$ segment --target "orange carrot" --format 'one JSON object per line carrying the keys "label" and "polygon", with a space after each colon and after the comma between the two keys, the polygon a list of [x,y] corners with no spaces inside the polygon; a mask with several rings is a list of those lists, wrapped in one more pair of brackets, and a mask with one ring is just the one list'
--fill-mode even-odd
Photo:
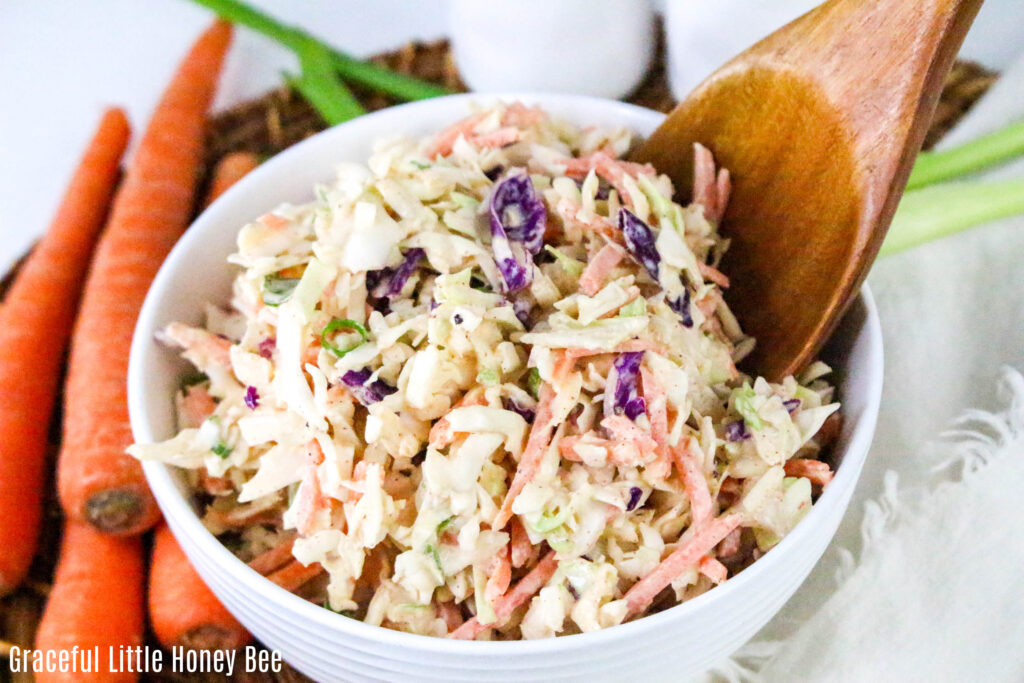
{"label": "orange carrot", "polygon": [[204,206],[208,206],[239,180],[257,167],[260,162],[259,158],[255,153],[244,151],[238,151],[226,155],[219,160],[214,170],[213,176]]}
{"label": "orange carrot", "polygon": [[621,247],[614,243],[607,243],[592,257],[580,276],[579,282],[580,290],[588,296],[594,296],[602,288],[607,277],[623,258],[625,253]]}
{"label": "orange carrot", "polygon": [[270,581],[293,593],[308,582],[324,573],[323,567],[318,563],[313,563],[307,566],[302,564],[297,560],[293,560],[291,563],[267,576]]}
{"label": "orange carrot", "polygon": [[123,111],[111,108],[105,114],[71,181],[61,205],[49,229],[20,270],[0,310],[0,597],[14,589],[25,577],[36,547],[41,515],[48,440],[48,426],[58,390],[62,363],[81,289],[95,242],[103,225],[118,176],[118,166],[129,137],[129,127]]}
{"label": "orange carrot", "polygon": [[[494,608],[496,619],[494,625],[499,625],[506,621],[518,607],[524,604],[538,592],[557,570],[558,565],[554,551],[547,554],[544,558],[509,591],[495,601]],[[452,632],[447,636],[456,639],[475,639],[477,635],[492,626],[480,623],[474,616]]]}
{"label": "orange carrot", "polygon": [[294,537],[274,547],[257,556],[249,562],[248,566],[255,571],[263,575],[267,575],[280,568],[292,560],[292,550],[294,543]]}
{"label": "orange carrot", "polygon": [[737,513],[727,513],[708,523],[699,531],[685,535],[677,547],[648,574],[629,588],[624,597],[627,603],[628,615],[634,615],[644,610],[656,596],[686,569],[698,566],[702,558],[731,532],[738,527],[743,518]]}
{"label": "orange carrot", "polygon": [[159,642],[167,649],[177,646],[200,650],[223,649],[236,649],[250,642],[251,636],[246,630],[219,601],[195,570],[166,524],[162,524],[155,530],[149,577],[148,598],[150,622]]}
{"label": "orange carrot", "polygon": [[[142,645],[144,626],[144,559],[140,541],[135,538],[116,538],[99,532],[90,526],[72,521],[66,525],[55,579],[36,638],[36,648],[43,651],[69,652],[75,647],[89,651],[95,648],[99,651],[98,674],[95,679],[107,682],[136,681],[136,673],[112,673],[112,666],[120,668],[117,661],[110,662],[109,651]],[[36,674],[37,683],[62,683],[84,680],[82,672],[43,672]]]}
{"label": "orange carrot", "polygon": [[510,524],[511,563],[513,567],[520,568],[526,565],[529,560],[533,557],[534,551],[534,547],[530,541],[527,531],[520,521],[518,517],[512,517]]}
{"label": "orange carrot", "polygon": [[138,534],[152,526],[159,518],[159,512],[144,479],[139,462],[124,453],[132,441],[125,394],[129,348],[138,313],[153,276],[188,222],[193,200],[195,180],[202,155],[205,116],[231,36],[230,25],[218,22],[195,43],[159,103],[126,176],[92,265],[72,343],[66,397],[63,447],[58,468],[58,488],[62,505],[69,518],[87,522],[104,531],[117,534]]}
{"label": "orange carrot", "polygon": [[787,476],[794,477],[801,477],[809,479],[812,484],[823,486],[827,485],[833,478],[833,473],[829,465],[821,461],[810,459],[791,459],[785,463],[784,469]]}
{"label": "orange carrot", "polygon": [[[512,506],[515,499],[540,468],[546,450],[557,422],[566,417],[554,413],[556,393],[554,387],[546,382],[541,386],[535,417],[522,455],[511,483],[502,504],[492,524],[493,529],[502,529],[512,516]],[[562,382],[573,369],[576,359],[563,352],[555,363],[553,370],[553,379],[557,382]],[[560,406],[565,413],[574,406]]]}
{"label": "orange carrot", "polygon": [[511,572],[512,568],[511,561],[510,548],[507,544],[488,562],[487,571],[488,576],[485,586],[484,598],[488,603],[493,605],[495,601],[505,594],[509,587],[511,580]]}
{"label": "orange carrot", "polygon": [[704,556],[699,563],[699,571],[717,584],[723,583],[728,578],[728,569],[720,561],[713,557],[709,556]]}
{"label": "orange carrot", "polygon": [[709,488],[701,467],[697,461],[698,447],[692,443],[693,437],[682,437],[676,448],[672,449],[675,461],[681,475],[685,490],[690,501],[691,519],[691,525],[699,530],[710,520],[713,514],[713,505]]}

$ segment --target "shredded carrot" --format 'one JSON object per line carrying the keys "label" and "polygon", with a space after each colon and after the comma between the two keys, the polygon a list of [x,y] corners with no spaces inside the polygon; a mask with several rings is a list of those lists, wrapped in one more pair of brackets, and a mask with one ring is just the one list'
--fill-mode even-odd
{"label": "shredded carrot", "polygon": [[610,243],[602,247],[590,260],[580,276],[579,285],[582,292],[589,296],[594,296],[603,286],[606,279],[622,259],[625,253],[623,249],[616,244]]}
{"label": "shredded carrot", "polygon": [[449,634],[461,626],[464,622],[460,608],[453,602],[450,601],[439,604],[437,609],[438,615],[445,623]]}
{"label": "shredded carrot", "polygon": [[699,567],[699,571],[710,579],[716,584],[722,583],[727,580],[728,573],[728,569],[719,561],[715,558],[710,556],[705,556],[700,560]]}
{"label": "shredded carrot", "polygon": [[533,557],[535,550],[530,540],[525,528],[518,517],[512,517],[510,525],[511,545],[511,563],[514,568],[520,568],[526,565],[529,560]]}
{"label": "shredded carrot", "polygon": [[742,520],[742,515],[733,512],[725,514],[713,520],[700,530],[693,532],[687,540],[683,541],[649,573],[629,589],[624,597],[627,602],[628,615],[635,615],[645,610],[654,598],[659,593],[688,568],[698,565],[701,559],[732,531],[737,528]]}
{"label": "shredded carrot", "polygon": [[462,119],[438,134],[426,153],[429,158],[433,159],[450,154],[454,145],[459,137],[470,138],[473,134],[474,130],[487,116],[489,112],[480,112]]}
{"label": "shredded carrot", "polygon": [[684,437],[673,451],[676,464],[680,471],[686,493],[690,500],[692,520],[692,526],[698,529],[702,528],[711,518],[713,506],[709,488],[701,467],[697,461],[697,448],[693,443],[692,437]]}
{"label": "shredded carrot", "polygon": [[668,432],[667,397],[664,389],[651,371],[645,366],[641,366],[641,375],[642,385],[648,419],[651,425],[651,434],[657,445],[656,450],[658,463],[652,474],[661,477],[667,477],[671,469],[671,457],[669,453]]}
{"label": "shredded carrot", "polygon": [[197,367],[203,369],[211,367],[211,363],[224,368],[230,367],[231,363],[230,354],[231,342],[204,329],[175,322],[166,326],[161,334],[161,339],[183,349],[185,357]]}
{"label": "shredded carrot", "polygon": [[248,566],[262,575],[267,575],[279,569],[292,560],[292,550],[295,538],[291,538],[275,547],[270,549],[259,555],[249,562]]}
{"label": "shredded carrot", "polygon": [[[512,504],[527,483],[533,479],[539,469],[553,430],[556,417],[553,412],[553,404],[557,395],[551,383],[544,383],[541,388],[536,414],[529,436],[514,477],[501,507],[493,523],[494,530],[503,528],[512,515]],[[576,360],[566,354],[562,354],[555,364],[553,372],[555,381],[561,381],[572,369]]]}
{"label": "shredded carrot", "polygon": [[[435,422],[429,433],[428,442],[431,448],[439,449],[451,444],[454,439],[454,435],[451,431],[449,419],[445,416]],[[482,387],[474,387],[459,400],[452,409],[464,407],[486,405],[487,401]]]}
{"label": "shredded carrot", "polygon": [[217,405],[213,397],[204,386],[191,386],[183,389],[177,400],[177,404],[179,416],[178,428],[198,428],[214,411]]}
{"label": "shredded carrot", "polygon": [[267,576],[270,581],[290,592],[294,592],[310,581],[323,574],[325,570],[320,564],[315,562],[305,567],[298,560],[294,560],[282,568],[275,571]]}
{"label": "shredded carrot", "polygon": [[801,477],[809,479],[812,484],[823,486],[827,485],[833,478],[833,473],[829,465],[821,461],[810,459],[791,459],[785,463],[784,467],[786,475],[792,477]]}
{"label": "shredded carrot", "polygon": [[[508,619],[514,611],[538,592],[556,571],[558,566],[554,551],[551,551],[526,575],[518,582],[516,586],[495,602],[494,609],[496,616],[495,624],[499,625]],[[449,638],[470,640],[492,626],[481,624],[475,616],[449,634]]]}
{"label": "shredded carrot", "polygon": [[730,532],[721,543],[718,549],[718,556],[725,558],[731,557],[740,551],[741,547],[742,530],[738,528]]}
{"label": "shredded carrot", "polygon": [[529,127],[547,119],[548,117],[547,113],[539,107],[528,107],[517,101],[509,105],[503,113],[501,122],[503,126]]}
{"label": "shredded carrot", "polygon": [[698,262],[698,267],[702,277],[725,289],[729,288],[730,284],[730,280],[724,273],[713,267],[702,262]]}
{"label": "shredded carrot", "polygon": [[510,549],[507,544],[492,558],[487,567],[487,571],[489,575],[485,585],[484,599],[493,606],[498,599],[506,593],[511,582],[511,564]]}

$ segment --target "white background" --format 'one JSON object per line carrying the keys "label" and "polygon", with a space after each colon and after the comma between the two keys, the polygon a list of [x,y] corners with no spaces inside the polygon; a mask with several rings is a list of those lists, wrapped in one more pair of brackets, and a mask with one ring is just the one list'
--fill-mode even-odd
{"label": "white background", "polygon": [[[211,20],[211,13],[185,0],[0,0],[0,268],[3,272],[47,226],[69,178],[104,106],[116,104],[126,107],[136,136],[144,127],[152,108],[188,46]],[[447,2],[435,0],[251,0],[255,4],[308,29],[353,54],[364,56],[400,45],[410,39],[442,37],[447,21]],[[281,70],[297,70],[291,54],[258,35],[240,29],[228,59],[215,107],[222,107],[259,95],[281,83]]]}

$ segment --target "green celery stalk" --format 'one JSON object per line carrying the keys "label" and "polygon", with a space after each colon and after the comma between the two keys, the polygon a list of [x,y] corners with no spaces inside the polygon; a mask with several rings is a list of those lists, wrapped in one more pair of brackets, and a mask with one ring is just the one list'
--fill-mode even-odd
{"label": "green celery stalk", "polygon": [[364,114],[365,111],[348,88],[339,81],[332,66],[330,53],[322,44],[308,41],[302,48],[300,54],[301,75],[297,77],[288,77],[288,82],[310,102],[328,124],[332,126]]}
{"label": "green celery stalk", "polygon": [[964,182],[941,184],[909,192],[904,195],[879,254],[885,256],[961,231],[979,224],[1019,214],[1024,213],[1024,178],[997,182]]}
{"label": "green celery stalk", "polygon": [[397,73],[385,67],[361,60],[329,47],[310,34],[298,28],[283,24],[272,17],[237,0],[192,0],[197,3],[212,10],[225,20],[244,26],[265,35],[300,55],[308,44],[315,43],[326,52],[334,69],[346,80],[406,101],[423,99],[450,94],[449,90],[417,78]]}
{"label": "green celery stalk", "polygon": [[948,180],[989,167],[1024,154],[1024,121],[1019,121],[988,135],[947,150],[920,153],[907,183],[907,191],[914,190],[936,183]]}

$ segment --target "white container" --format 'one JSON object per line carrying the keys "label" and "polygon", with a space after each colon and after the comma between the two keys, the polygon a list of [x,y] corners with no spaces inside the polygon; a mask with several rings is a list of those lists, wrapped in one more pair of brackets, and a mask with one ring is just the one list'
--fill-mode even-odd
{"label": "white container", "polygon": [[682,100],[701,82],[717,68],[759,40],[820,4],[821,0],[717,0],[713,3],[690,0],[667,0],[665,8],[666,50],[670,88],[675,99]]}
{"label": "white container", "polygon": [[[821,4],[821,0],[716,0],[712,2],[689,0],[667,0],[665,6],[668,70],[672,94],[678,100],[684,99],[693,89],[716,69],[744,50],[772,32]],[[1024,49],[1024,3],[1020,0],[986,0],[962,46],[961,57],[979,62],[993,69],[1001,70],[1010,66]]]}
{"label": "white container", "polygon": [[[835,366],[846,423],[836,449],[840,463],[834,479],[808,515],[780,544],[735,578],[695,599],[652,616],[603,631],[539,641],[499,642],[453,641],[398,632],[364,624],[318,607],[272,584],[232,555],[198,520],[182,477],[173,469],[156,462],[145,463],[146,476],[176,538],[209,587],[257,638],[283,655],[295,668],[320,681],[384,680],[491,681],[614,680],[680,680],[735,650],[761,628],[801,584],[828,544],[844,514],[868,450],[875,427],[882,382],[881,334],[873,302],[866,287],[841,325],[824,357]],[[244,223],[286,201],[311,201],[313,184],[329,179],[338,161],[365,161],[375,139],[399,133],[418,135],[436,131],[469,113],[471,103],[492,100],[478,95],[460,95],[413,103],[367,115],[314,136],[273,158],[228,191],[199,217],[169,256],[151,287],[136,328],[129,369],[129,401],[134,437],[142,443],[165,439],[174,433],[173,395],[185,367],[176,353],[155,343],[154,333],[170,321],[201,322],[203,303],[228,300],[232,273],[223,260],[234,249],[237,230]],[[581,124],[623,125],[648,135],[663,118],[657,113],[623,103],[575,96],[506,95],[501,99],[541,105],[553,114]]]}
{"label": "white container", "polygon": [[512,91],[555,92],[617,98],[626,96],[637,86],[647,71],[653,52],[653,9],[647,0],[452,0],[450,10],[450,34],[455,62],[463,79],[472,90],[479,92],[508,92]]}

